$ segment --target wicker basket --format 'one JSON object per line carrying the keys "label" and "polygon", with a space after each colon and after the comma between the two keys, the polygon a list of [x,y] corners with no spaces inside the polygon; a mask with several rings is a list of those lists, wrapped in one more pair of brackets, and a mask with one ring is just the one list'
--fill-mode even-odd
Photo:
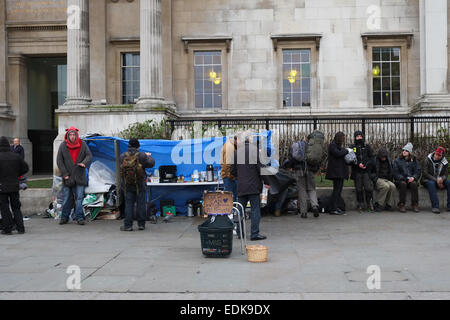
{"label": "wicker basket", "polygon": [[268,252],[268,247],[260,245],[249,245],[245,248],[247,249],[248,260],[249,262],[260,263],[267,262]]}

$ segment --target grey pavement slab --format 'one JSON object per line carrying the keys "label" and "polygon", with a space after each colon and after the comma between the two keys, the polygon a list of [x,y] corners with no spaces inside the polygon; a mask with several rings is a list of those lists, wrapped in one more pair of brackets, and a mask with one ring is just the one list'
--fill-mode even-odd
{"label": "grey pavement slab", "polygon": [[[430,213],[405,213],[389,212],[377,214],[362,214],[351,212],[345,216],[322,215],[318,218],[301,219],[297,216],[263,217],[260,229],[269,238],[261,243],[269,247],[268,263],[259,264],[248,263],[246,255],[241,255],[239,241],[235,236],[232,256],[223,259],[206,258],[201,254],[200,235],[196,227],[204,221],[200,218],[177,217],[170,223],[148,224],[145,231],[119,232],[121,221],[93,221],[82,227],[72,223],[61,227],[55,221],[34,216],[27,224],[26,235],[0,236],[0,299],[24,298],[29,299],[156,299],[237,299],[372,299],[449,299],[450,281],[448,274],[450,267],[450,214],[444,213],[438,216]],[[80,265],[82,276],[81,291],[68,292],[66,268],[71,265]],[[367,268],[371,265],[378,265],[381,270],[381,290],[367,289]]]}

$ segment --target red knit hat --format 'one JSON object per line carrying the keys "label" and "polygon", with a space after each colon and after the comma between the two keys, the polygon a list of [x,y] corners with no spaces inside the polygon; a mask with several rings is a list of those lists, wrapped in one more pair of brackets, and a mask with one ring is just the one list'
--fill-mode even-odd
{"label": "red knit hat", "polygon": [[446,152],[446,149],[442,147],[439,147],[435,152],[436,156],[437,155],[443,156]]}

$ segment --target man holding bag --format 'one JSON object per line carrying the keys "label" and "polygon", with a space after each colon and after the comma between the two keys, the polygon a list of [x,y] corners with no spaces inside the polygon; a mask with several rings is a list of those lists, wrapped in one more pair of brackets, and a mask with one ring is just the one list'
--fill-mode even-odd
{"label": "man holding bag", "polygon": [[85,218],[83,212],[82,202],[84,198],[84,190],[87,185],[87,176],[86,171],[92,160],[92,155],[90,150],[86,143],[79,138],[78,129],[74,127],[70,127],[69,129],[66,129],[65,141],[62,142],[59,148],[57,156],[57,165],[61,173],[61,177],[63,178],[63,202],[61,219],[59,224],[63,225],[68,223],[72,207],[73,200],[75,197],[75,213],[77,222],[80,226],[85,224]]}

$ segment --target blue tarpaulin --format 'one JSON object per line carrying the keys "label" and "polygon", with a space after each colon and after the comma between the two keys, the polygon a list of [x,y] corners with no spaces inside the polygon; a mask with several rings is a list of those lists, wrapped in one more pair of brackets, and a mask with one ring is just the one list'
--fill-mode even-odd
{"label": "blue tarpaulin", "polygon": [[[177,176],[184,175],[188,182],[194,170],[202,171],[206,171],[206,166],[211,164],[220,171],[220,156],[222,147],[226,141],[227,137],[209,138],[177,141],[161,140],[140,140],[140,152],[150,152],[155,160],[155,167],[146,171],[149,175],[153,174],[154,170],[162,166],[173,165],[177,165]],[[118,141],[120,146],[120,153],[128,152],[128,140],[121,139],[116,137],[107,137],[99,136],[84,139],[87,143],[93,155],[93,162],[100,161],[116,173],[114,141]],[[186,215],[186,202],[189,200],[199,200],[202,198],[203,190],[214,190],[215,187],[188,186],[184,187],[161,187],[152,188],[152,198],[154,199],[164,195],[160,200],[174,199],[177,212],[177,214]],[[255,135],[265,143],[269,157],[273,154],[274,148],[271,139],[272,131],[266,131]],[[159,201],[156,201],[157,208],[159,208]]]}

